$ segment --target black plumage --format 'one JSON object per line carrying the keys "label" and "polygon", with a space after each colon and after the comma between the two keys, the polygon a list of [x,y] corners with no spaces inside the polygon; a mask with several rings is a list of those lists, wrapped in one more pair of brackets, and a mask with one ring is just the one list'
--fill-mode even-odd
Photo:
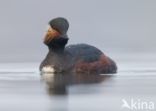
{"label": "black plumage", "polygon": [[69,24],[67,20],[63,18],[56,18],[52,20],[51,20],[49,24],[55,30],[59,31],[60,35],[55,37],[49,42],[45,45],[47,45],[49,49],[49,51],[46,57],[43,61],[40,66],[40,70],[42,71],[43,67],[49,66],[53,68],[55,71],[55,73],[65,72],[87,73],[97,73],[95,74],[104,73],[114,73],[117,71],[117,67],[114,61],[108,57],[101,51],[95,47],[87,44],[82,44],[70,45],[66,46],[66,45],[68,41],[67,31],[69,27]]}

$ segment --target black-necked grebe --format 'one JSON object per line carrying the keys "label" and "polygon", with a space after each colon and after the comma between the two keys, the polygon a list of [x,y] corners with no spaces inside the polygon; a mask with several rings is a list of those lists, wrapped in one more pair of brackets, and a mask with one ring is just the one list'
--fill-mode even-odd
{"label": "black-necked grebe", "polygon": [[69,23],[68,22],[65,18],[59,17],[58,18],[52,19],[49,23],[49,27],[47,32],[44,38],[44,43],[48,46],[49,50],[49,51],[46,57],[43,61],[40,66],[40,71],[44,73],[44,72],[57,73],[69,72],[78,73],[92,73],[99,74],[104,73],[102,74],[112,73],[116,73],[117,71],[117,67],[114,61],[105,55],[104,54],[104,53],[95,47],[90,45],[84,44],[79,44],[66,46],[66,45],[68,41],[67,31],[69,27]]}

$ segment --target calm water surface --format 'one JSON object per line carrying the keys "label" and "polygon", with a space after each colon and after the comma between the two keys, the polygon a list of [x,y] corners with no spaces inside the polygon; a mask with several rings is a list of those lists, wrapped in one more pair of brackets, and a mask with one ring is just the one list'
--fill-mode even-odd
{"label": "calm water surface", "polygon": [[1,67],[0,72],[0,111],[88,111],[129,111],[129,108],[122,108],[123,100],[126,100],[129,104],[132,99],[137,102],[150,102],[152,101],[156,106],[156,64],[154,60],[148,61],[138,61],[132,62],[131,60],[127,61],[123,60],[118,63],[119,70],[117,74],[113,75],[104,75],[102,74],[97,76],[93,75],[77,75],[63,74],[55,75],[49,74],[41,75],[38,71],[38,63],[10,63],[0,64]]}

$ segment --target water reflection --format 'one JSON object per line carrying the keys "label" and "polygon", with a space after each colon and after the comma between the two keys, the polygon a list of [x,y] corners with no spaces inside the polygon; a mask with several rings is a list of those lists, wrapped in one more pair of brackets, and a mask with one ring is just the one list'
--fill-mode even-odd
{"label": "water reflection", "polygon": [[82,84],[95,84],[103,82],[111,77],[113,75],[103,75],[87,74],[73,74],[73,73],[71,74],[67,73],[69,74],[64,73],[59,74],[43,73],[45,74],[41,74],[42,80],[46,83],[47,91],[49,95],[67,95],[68,93],[68,86]]}

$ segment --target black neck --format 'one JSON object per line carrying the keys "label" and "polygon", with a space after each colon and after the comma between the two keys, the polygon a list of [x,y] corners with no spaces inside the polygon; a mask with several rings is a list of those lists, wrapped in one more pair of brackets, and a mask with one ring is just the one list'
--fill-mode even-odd
{"label": "black neck", "polygon": [[59,53],[63,52],[66,44],[67,44],[68,40],[68,38],[66,37],[56,37],[58,38],[54,38],[50,43],[46,44],[48,46],[49,50],[50,50],[54,52]]}
{"label": "black neck", "polygon": [[49,47],[49,50],[52,52],[57,53],[60,54],[58,53],[63,53],[64,52],[64,48],[66,47]]}

